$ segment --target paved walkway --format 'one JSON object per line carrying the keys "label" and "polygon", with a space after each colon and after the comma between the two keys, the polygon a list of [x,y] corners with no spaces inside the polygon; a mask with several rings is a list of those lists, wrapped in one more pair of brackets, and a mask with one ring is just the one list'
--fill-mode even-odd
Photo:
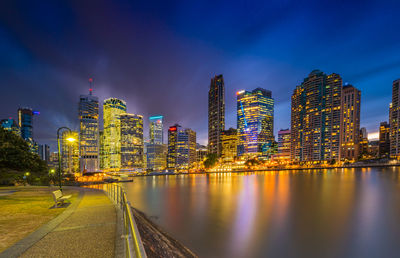
{"label": "paved walkway", "polygon": [[[45,230],[47,225],[47,232],[40,234],[36,232],[16,244],[14,249],[19,247],[19,252],[10,253],[11,256],[18,256],[22,253],[21,257],[115,257],[115,250],[117,227],[117,213],[114,205],[101,190],[86,189],[81,189],[80,197],[69,208],[60,215],[38,230],[38,231]],[[51,227],[52,222],[58,225],[52,227]],[[29,243],[24,245],[24,241]]]}

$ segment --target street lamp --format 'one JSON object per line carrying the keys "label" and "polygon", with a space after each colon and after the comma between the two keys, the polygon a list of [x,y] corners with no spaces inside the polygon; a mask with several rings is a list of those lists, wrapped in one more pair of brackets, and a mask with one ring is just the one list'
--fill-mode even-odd
{"label": "street lamp", "polygon": [[[70,133],[71,133],[71,129],[70,129],[67,127],[61,127],[57,130],[57,134],[58,150],[58,154],[59,172],[59,185],[61,192],[62,190],[62,185],[61,162],[61,156],[60,139],[59,134],[61,130],[65,129],[66,130]],[[65,139],[69,142],[74,142],[76,139],[72,137],[69,137]]]}

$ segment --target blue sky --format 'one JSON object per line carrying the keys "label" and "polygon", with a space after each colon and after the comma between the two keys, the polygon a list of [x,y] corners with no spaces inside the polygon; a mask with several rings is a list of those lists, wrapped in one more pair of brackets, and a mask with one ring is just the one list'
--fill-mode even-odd
{"label": "blue sky", "polygon": [[[275,132],[282,128],[290,128],[290,97],[294,88],[314,69],[319,69],[327,73],[335,72],[341,75],[344,81],[354,85],[362,91],[361,123],[370,132],[377,131],[379,122],[388,120],[388,106],[391,100],[391,88],[393,80],[400,78],[400,3],[394,1],[214,1],[98,1],[3,1],[0,5],[0,71],[2,100],[0,111],[0,118],[15,117],[18,106],[28,106],[42,113],[34,121],[34,137],[40,143],[49,143],[54,146],[56,129],[62,125],[78,129],[77,107],[80,94],[88,92],[88,78],[93,77],[95,81],[94,93],[102,100],[109,97],[117,97],[126,100],[129,113],[143,114],[145,118],[159,113],[165,116],[166,127],[178,122],[197,131],[199,143],[207,143],[207,97],[210,78],[216,74],[223,74],[225,79],[227,127],[236,127],[235,91],[242,89],[250,90],[261,87],[271,90],[275,101]],[[147,125],[149,119],[145,119],[145,136],[148,136]]]}

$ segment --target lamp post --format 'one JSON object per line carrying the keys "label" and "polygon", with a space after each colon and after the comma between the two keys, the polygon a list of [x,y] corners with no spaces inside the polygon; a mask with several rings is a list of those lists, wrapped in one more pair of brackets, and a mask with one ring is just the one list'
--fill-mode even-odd
{"label": "lamp post", "polygon": [[[62,190],[62,183],[61,162],[61,153],[60,142],[60,138],[59,134],[61,130],[65,129],[68,130],[69,133],[71,133],[71,129],[70,129],[67,127],[61,127],[57,130],[57,134],[58,150],[58,154],[59,172],[59,185],[61,192]],[[67,138],[67,141],[72,142],[73,142],[77,139],[75,139],[71,137]]]}

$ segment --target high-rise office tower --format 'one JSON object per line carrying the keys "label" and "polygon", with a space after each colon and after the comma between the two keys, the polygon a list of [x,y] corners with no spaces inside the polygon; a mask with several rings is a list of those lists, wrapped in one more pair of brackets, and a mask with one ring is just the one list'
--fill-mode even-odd
{"label": "high-rise office tower", "polygon": [[386,122],[382,122],[380,123],[379,136],[379,148],[378,153],[380,158],[389,158],[390,146],[390,125]]}
{"label": "high-rise office tower", "polygon": [[267,154],[273,143],[274,139],[273,131],[274,119],[274,100],[270,91],[261,88],[257,88],[251,92],[242,90],[242,91],[237,92],[237,126],[239,143],[238,144],[238,156],[246,155],[251,156],[262,156]]}
{"label": "high-rise office tower", "polygon": [[189,129],[184,129],[179,125],[175,125],[170,127],[168,131],[168,145],[167,164],[167,168],[171,170],[185,170],[189,168],[196,160],[196,134],[193,130]]}
{"label": "high-rise office tower", "polygon": [[209,153],[214,153],[220,156],[221,154],[221,133],[225,128],[225,89],[223,75],[219,75],[212,78],[209,91],[208,104],[208,143]]}
{"label": "high-rise office tower", "polygon": [[400,154],[400,79],[393,81],[392,90],[392,106],[390,114],[391,115],[390,120],[390,157],[397,158]]}
{"label": "high-rise office tower", "polygon": [[[79,103],[79,119],[80,123],[79,140],[80,171],[89,172],[93,172],[99,170],[99,104],[98,97],[92,95],[93,88],[91,87],[88,95],[81,95]],[[92,83],[92,79],[88,81]]]}
{"label": "high-rise office tower", "polygon": [[318,70],[314,70],[309,75],[293,92],[291,106],[291,161],[308,161],[339,160],[340,142],[340,130],[342,79],[338,74],[327,75]]}
{"label": "high-rise office tower", "polygon": [[115,98],[111,98],[104,100],[103,107],[104,136],[104,169],[108,170],[113,169],[119,169],[121,166],[121,128],[120,115],[125,114],[126,112],[126,102],[122,100]]}
{"label": "high-rise office tower", "polygon": [[222,145],[221,153],[221,157],[223,162],[233,162],[237,156],[237,152],[238,140],[237,130],[233,128],[228,129],[230,130],[226,130],[222,131],[221,138],[221,147]]}
{"label": "high-rise office tower", "polygon": [[280,129],[282,130],[278,131],[278,158],[282,160],[290,160],[290,157],[291,133],[290,129]]}
{"label": "high-rise office tower", "polygon": [[14,133],[19,136],[21,136],[21,131],[19,126],[17,122],[13,119],[9,118],[10,119],[4,119],[0,121],[0,126],[5,129],[5,130],[10,131]]}
{"label": "high-rise office tower", "polygon": [[71,138],[78,139],[79,135],[80,134],[76,131],[63,131],[61,141],[61,146],[62,164],[63,172],[73,174],[71,173],[76,173],[80,171],[79,164],[79,141],[75,141],[71,142],[66,139]]}
{"label": "high-rise office tower", "polygon": [[351,85],[347,85],[342,88],[341,113],[341,117],[340,128],[341,132],[340,139],[341,140],[340,145],[340,159],[354,160],[359,157],[359,143],[360,139],[359,135],[360,127],[360,123],[361,91],[357,89]]}
{"label": "high-rise office tower", "polygon": [[21,137],[25,140],[31,142],[33,142],[33,117],[34,113],[31,108],[19,108],[18,111],[18,126],[20,127],[21,133]]}
{"label": "high-rise office tower", "polygon": [[146,160],[147,164],[147,169],[158,171],[162,170],[166,168],[167,150],[167,146],[163,142],[163,116],[159,115],[157,116],[152,116],[149,118],[150,122],[149,129],[149,142],[147,145]]}
{"label": "high-rise office tower", "polygon": [[125,113],[120,115],[120,120],[121,154],[121,169],[133,169],[144,168],[144,159],[143,161],[144,153],[143,130],[143,116],[139,115]]}
{"label": "high-rise office tower", "polygon": [[147,154],[146,152],[147,160],[147,169],[149,169],[155,171],[160,171],[166,168],[167,152],[167,146],[164,144],[151,144],[151,143],[147,145]]}
{"label": "high-rise office tower", "polygon": [[150,122],[149,129],[149,134],[150,144],[163,144],[163,116],[159,115],[160,116],[152,116],[149,118]]}

